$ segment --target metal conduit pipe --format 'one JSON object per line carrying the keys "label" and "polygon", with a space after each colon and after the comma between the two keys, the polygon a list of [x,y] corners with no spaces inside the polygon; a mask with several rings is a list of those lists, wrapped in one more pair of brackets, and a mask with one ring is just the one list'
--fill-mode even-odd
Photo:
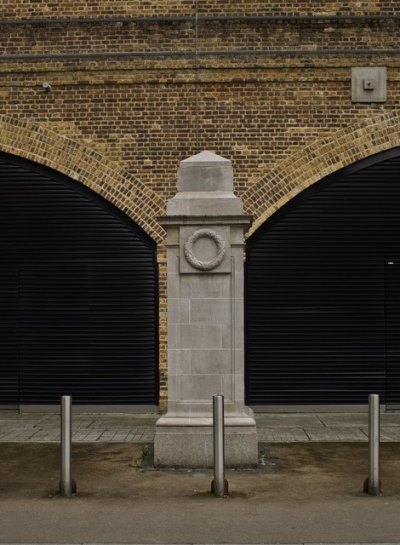
{"label": "metal conduit pipe", "polygon": [[20,54],[0,55],[0,61],[37,60],[71,60],[117,59],[167,57],[191,58],[202,57],[229,57],[262,56],[269,57],[278,56],[293,57],[327,55],[336,55],[359,56],[382,55],[395,56],[400,54],[400,49],[393,49],[385,50],[381,49],[351,50],[336,50],[325,49],[321,50],[244,50],[212,51],[159,51],[137,52],[98,52],[91,53],[29,54]]}
{"label": "metal conduit pipe", "polygon": [[[399,21],[400,15],[286,15],[237,15],[203,16],[199,15],[198,20],[206,22],[230,21],[269,22],[273,23],[278,22],[376,22]],[[164,16],[130,17],[92,18],[38,19],[0,20],[0,26],[19,26],[42,25],[69,25],[80,24],[103,25],[120,23],[123,24],[139,24],[196,22],[196,15],[188,16]]]}

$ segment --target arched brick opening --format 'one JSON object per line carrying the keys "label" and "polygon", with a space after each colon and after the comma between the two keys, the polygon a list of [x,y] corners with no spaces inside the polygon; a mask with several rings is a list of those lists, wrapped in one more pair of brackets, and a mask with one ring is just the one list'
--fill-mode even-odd
{"label": "arched brick opening", "polygon": [[251,405],[364,405],[370,391],[377,391],[388,408],[398,408],[400,398],[399,361],[397,357],[400,271],[399,245],[400,161],[400,145],[367,157],[335,172],[302,192],[274,214],[247,241],[245,296],[246,302],[246,324],[247,402]]}
{"label": "arched brick opening", "polygon": [[164,204],[161,198],[144,184],[125,171],[123,167],[109,159],[93,149],[38,124],[6,117],[0,117],[0,151],[7,152],[49,167],[81,183],[100,195],[122,211],[139,225],[148,234],[157,242],[163,241],[164,231],[154,218],[163,213]]}
{"label": "arched brick opening", "polygon": [[165,247],[161,244],[166,234],[155,218],[163,214],[165,208],[164,201],[153,191],[126,171],[121,165],[110,160],[96,150],[58,133],[40,124],[7,116],[0,116],[0,150],[51,168],[86,186],[110,202],[133,220],[151,237],[158,243],[157,252],[159,283],[159,353],[160,407],[164,406],[167,398],[166,357],[167,348],[166,341],[166,264]]}
{"label": "arched brick opening", "polygon": [[244,193],[243,199],[246,210],[254,216],[255,220],[247,234],[249,236],[255,232],[265,221],[284,205],[305,189],[329,175],[351,164],[375,154],[395,147],[400,146],[400,116],[398,112],[380,114],[339,130],[328,137],[317,139],[303,148],[294,155],[278,163],[264,176]]}

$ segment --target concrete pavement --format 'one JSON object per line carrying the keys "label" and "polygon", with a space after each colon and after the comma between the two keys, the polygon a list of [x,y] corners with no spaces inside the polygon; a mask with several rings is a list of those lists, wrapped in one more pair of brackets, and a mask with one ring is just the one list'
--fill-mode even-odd
{"label": "concrete pavement", "polygon": [[[367,442],[367,413],[255,413],[259,441],[270,443],[309,442]],[[150,443],[154,438],[154,427],[158,414],[117,414],[113,413],[103,414],[78,413],[73,416],[73,441],[78,442]],[[3,410],[0,414],[0,442],[50,442],[59,441],[59,415],[52,413],[21,413]],[[400,412],[381,413],[381,442],[400,441]]]}
{"label": "concrete pavement", "polygon": [[[79,413],[73,415],[73,442],[118,442],[145,443],[152,442],[154,438],[154,425],[158,416],[154,414],[93,414]],[[20,413],[9,411],[0,412],[0,442],[58,442],[60,438],[60,416],[55,413]]]}

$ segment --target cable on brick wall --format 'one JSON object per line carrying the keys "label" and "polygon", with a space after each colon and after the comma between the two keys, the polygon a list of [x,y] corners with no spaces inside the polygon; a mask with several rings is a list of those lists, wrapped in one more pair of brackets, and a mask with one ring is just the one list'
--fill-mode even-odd
{"label": "cable on brick wall", "polygon": [[79,18],[57,19],[53,18],[41,19],[6,19],[0,20],[0,26],[18,26],[41,25],[73,25],[79,24],[102,25],[121,23],[122,24],[136,24],[171,23],[201,22],[236,21],[263,22],[338,22],[349,22],[354,23],[400,21],[400,15],[381,14],[371,15],[287,15],[283,14],[270,16],[252,15],[199,16],[170,16],[128,17],[96,18]]}
{"label": "cable on brick wall", "polygon": [[332,49],[308,50],[234,50],[212,51],[193,51],[163,51],[129,52],[109,52],[87,53],[33,54],[20,54],[0,55],[0,61],[13,61],[24,60],[28,61],[59,60],[72,60],[118,59],[167,57],[184,58],[219,57],[237,57],[260,56],[272,57],[275,56],[283,56],[290,57],[336,55],[357,56],[382,55],[395,56],[400,54],[400,49],[367,49],[363,50],[345,49],[338,50]]}

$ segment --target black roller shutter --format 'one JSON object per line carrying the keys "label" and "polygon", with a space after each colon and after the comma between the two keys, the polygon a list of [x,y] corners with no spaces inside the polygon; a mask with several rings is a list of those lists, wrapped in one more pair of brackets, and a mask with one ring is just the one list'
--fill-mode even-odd
{"label": "black roller shutter", "polygon": [[0,389],[1,403],[0,408],[16,409],[18,402],[18,395],[19,387],[17,329],[18,317],[17,313],[18,297],[17,271],[16,267],[11,266],[7,268],[0,268],[0,376]]}
{"label": "black roller shutter", "polygon": [[48,169],[4,155],[0,159],[0,233],[1,285],[0,290],[2,334],[0,372],[0,404],[57,404],[62,393],[72,395],[76,404],[156,404],[158,396],[157,379],[157,276],[154,244],[141,229],[108,203],[82,186]]}
{"label": "black roller shutter", "polygon": [[[247,402],[252,405],[285,404],[365,404],[369,393],[376,392],[386,399],[388,379],[391,384],[388,402],[400,402],[399,362],[392,363],[391,375],[387,374],[386,321],[386,299],[389,293],[385,288],[385,272],[389,260],[400,257],[400,151],[396,149],[353,166],[326,179],[301,195],[272,218],[248,241],[246,271],[246,344]],[[396,326],[396,310],[391,309],[391,339],[400,334]],[[396,293],[393,283],[391,276],[391,294]]]}
{"label": "black roller shutter", "polygon": [[386,303],[385,307],[386,321],[386,400],[388,405],[394,409],[400,409],[400,311],[400,259],[396,260],[388,260],[385,269],[385,288],[385,297]]}

